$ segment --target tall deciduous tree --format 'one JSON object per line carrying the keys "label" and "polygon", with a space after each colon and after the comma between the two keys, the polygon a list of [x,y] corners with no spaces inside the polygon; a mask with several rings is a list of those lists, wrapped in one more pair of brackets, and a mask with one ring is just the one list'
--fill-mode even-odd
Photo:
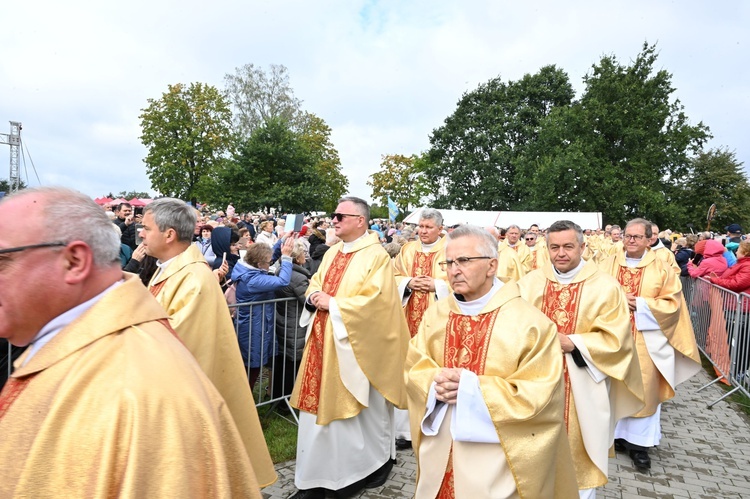
{"label": "tall deciduous tree", "polygon": [[294,212],[314,211],[320,208],[321,202],[316,192],[318,180],[314,168],[316,159],[310,151],[299,139],[298,135],[291,130],[287,122],[272,118],[256,129],[249,138],[240,144],[234,161],[230,163],[220,176],[220,182],[225,198],[233,201],[238,206],[257,210],[279,206],[283,211]]}
{"label": "tall deciduous tree", "polygon": [[689,162],[690,173],[684,187],[684,192],[678,200],[686,209],[688,215],[687,219],[697,228],[703,229],[706,225],[706,213],[711,204],[716,204],[717,208],[715,217],[711,224],[713,230],[722,231],[725,226],[738,222],[745,230],[750,229],[750,184],[741,163],[737,161],[735,153],[724,149],[715,149],[698,155]]}
{"label": "tall deciduous tree", "polygon": [[408,211],[409,207],[421,205],[421,200],[427,193],[423,172],[419,166],[420,159],[417,155],[406,156],[398,154],[392,155],[383,155],[379,171],[371,175],[367,183],[372,189],[372,197],[384,206],[388,206],[388,197],[394,201],[402,212]]}
{"label": "tall deciduous tree", "polygon": [[314,171],[316,178],[316,194],[320,201],[320,208],[325,211],[332,212],[337,205],[338,201],[348,191],[348,179],[341,171],[341,164],[338,152],[333,145],[330,138],[331,130],[323,119],[311,113],[304,112],[299,121],[298,128],[299,139],[314,158]]}
{"label": "tall deciduous tree", "polygon": [[[10,195],[10,181],[7,179],[0,179],[0,192],[5,192],[7,196],[9,193]],[[22,180],[19,179],[19,191],[28,187],[26,183]]]}
{"label": "tall deciduous tree", "polygon": [[225,75],[225,86],[233,111],[233,120],[236,133],[245,138],[249,137],[253,131],[271,119],[277,118],[293,124],[300,116],[301,101],[296,98],[289,82],[289,78],[286,67],[282,65],[270,65],[268,73],[252,64],[247,64],[241,67],[236,68],[235,73]]}
{"label": "tall deciduous tree", "polygon": [[699,151],[709,136],[708,128],[702,124],[691,125],[679,100],[674,99],[670,72],[653,68],[657,59],[656,47],[645,44],[642,51],[630,65],[623,65],[612,56],[605,56],[584,79],[585,91],[581,99],[570,106],[557,108],[543,121],[539,137],[524,153],[517,178],[517,184],[524,197],[523,208],[547,211],[565,210],[602,211],[607,223],[621,223],[638,216],[646,217],[665,227],[678,223],[684,218],[684,207],[679,201],[691,156]]}
{"label": "tall deciduous tree", "polygon": [[433,205],[465,209],[507,209],[516,207],[519,201],[519,194],[514,184],[518,159],[530,142],[534,141],[539,131],[540,122],[556,107],[568,105],[574,96],[567,74],[554,66],[546,66],[534,75],[527,74],[519,81],[504,82],[498,77],[480,85],[477,89],[462,96],[454,113],[446,119],[444,125],[434,130],[430,138],[431,147],[426,156],[428,166],[425,173],[435,197]]}
{"label": "tall deciduous tree", "polygon": [[170,85],[160,99],[148,99],[148,105],[140,114],[142,133],[140,139],[149,151],[144,161],[153,188],[165,195],[185,199],[201,195],[212,174],[221,162],[222,156],[229,152],[232,144],[231,125],[231,112],[225,98],[215,87],[200,83],[192,83],[187,87],[182,84]]}

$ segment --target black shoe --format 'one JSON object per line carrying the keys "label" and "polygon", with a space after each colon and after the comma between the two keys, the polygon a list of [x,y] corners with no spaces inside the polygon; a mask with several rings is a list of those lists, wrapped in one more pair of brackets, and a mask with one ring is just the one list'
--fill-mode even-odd
{"label": "black shoe", "polygon": [[615,451],[620,452],[626,452],[627,450],[627,445],[626,440],[618,438],[619,439],[615,439],[614,444]]}
{"label": "black shoe", "polygon": [[375,488],[381,486],[385,483],[388,478],[394,464],[395,460],[389,458],[386,463],[377,470],[367,477],[365,483],[364,487],[367,489]]}
{"label": "black shoe", "polygon": [[412,442],[409,440],[401,438],[397,438],[395,441],[395,446],[397,450],[403,450],[408,449],[412,447]]}
{"label": "black shoe", "polygon": [[651,460],[646,450],[630,450],[629,455],[632,460],[634,465],[640,470],[649,470],[651,466]]}
{"label": "black shoe", "polygon": [[294,494],[287,499],[325,499],[326,494],[325,489],[321,488],[314,488],[312,489],[299,490]]}

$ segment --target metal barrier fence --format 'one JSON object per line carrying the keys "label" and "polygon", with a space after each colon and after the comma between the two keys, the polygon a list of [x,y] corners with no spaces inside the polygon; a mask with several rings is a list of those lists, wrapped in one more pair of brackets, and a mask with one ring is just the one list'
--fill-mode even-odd
{"label": "metal barrier fence", "polygon": [[721,397],[707,406],[711,407],[737,391],[742,391],[748,397],[750,388],[747,378],[747,359],[750,346],[748,335],[747,312],[750,308],[750,296],[745,294],[741,295],[711,283],[705,279],[681,278],[683,283],[683,292],[691,319],[698,347],[714,368],[716,378],[698,390],[699,391],[720,381],[733,387]]}
{"label": "metal barrier fence", "polygon": [[265,301],[241,303],[230,305],[248,379],[253,389],[253,393],[257,406],[273,405],[281,415],[287,414],[298,423],[297,415],[292,409],[289,401],[301,360],[305,340],[306,328],[298,325],[305,304],[296,298],[281,298]]}

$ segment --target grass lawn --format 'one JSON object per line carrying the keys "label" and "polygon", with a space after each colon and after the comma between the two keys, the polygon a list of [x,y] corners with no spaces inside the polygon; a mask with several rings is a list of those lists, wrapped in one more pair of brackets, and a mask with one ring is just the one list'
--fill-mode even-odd
{"label": "grass lawn", "polygon": [[295,459],[296,455],[297,433],[297,428],[296,424],[292,423],[293,418],[289,416],[282,417],[273,410],[271,406],[263,406],[258,408],[258,412],[264,435],[271,457],[274,463],[284,462]]}

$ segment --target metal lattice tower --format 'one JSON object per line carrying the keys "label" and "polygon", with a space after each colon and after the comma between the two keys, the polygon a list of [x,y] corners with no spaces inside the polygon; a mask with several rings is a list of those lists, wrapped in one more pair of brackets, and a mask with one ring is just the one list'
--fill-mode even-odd
{"label": "metal lattice tower", "polygon": [[9,177],[10,193],[15,192],[19,190],[20,184],[20,167],[21,145],[21,140],[20,133],[23,125],[19,122],[10,121],[10,134],[0,134],[0,144],[8,144],[10,147],[10,172]]}

